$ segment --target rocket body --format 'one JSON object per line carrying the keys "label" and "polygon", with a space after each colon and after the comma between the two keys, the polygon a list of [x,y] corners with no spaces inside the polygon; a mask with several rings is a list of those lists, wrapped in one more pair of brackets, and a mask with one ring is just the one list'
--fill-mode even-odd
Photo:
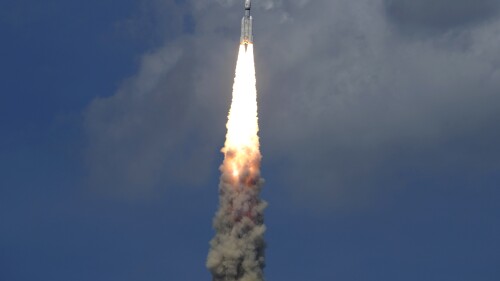
{"label": "rocket body", "polygon": [[251,44],[253,43],[252,24],[253,20],[251,14],[250,16],[251,4],[251,0],[245,0],[245,6],[244,4],[245,10],[245,14],[243,18],[242,17],[241,34],[240,44],[245,45]]}

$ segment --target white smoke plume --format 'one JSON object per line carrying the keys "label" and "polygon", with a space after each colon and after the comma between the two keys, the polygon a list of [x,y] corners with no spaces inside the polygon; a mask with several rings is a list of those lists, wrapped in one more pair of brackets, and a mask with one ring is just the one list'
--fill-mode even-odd
{"label": "white smoke plume", "polygon": [[220,179],[219,192],[220,205],[214,219],[213,225],[216,232],[215,236],[210,243],[211,248],[208,255],[207,266],[213,277],[213,281],[263,281],[264,255],[265,244],[264,237],[265,229],[263,215],[266,204],[259,196],[263,182],[260,173],[260,166],[261,156],[259,148],[255,71],[253,53],[253,47],[250,43],[246,48],[241,44],[239,53],[233,89],[233,97],[230,111],[228,116],[226,142],[222,151],[225,156],[223,163],[220,168],[222,174]]}

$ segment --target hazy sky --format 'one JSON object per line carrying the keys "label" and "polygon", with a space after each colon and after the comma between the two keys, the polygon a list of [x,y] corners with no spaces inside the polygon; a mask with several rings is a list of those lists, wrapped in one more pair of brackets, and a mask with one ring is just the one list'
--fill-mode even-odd
{"label": "hazy sky", "polygon": [[[255,49],[263,175],[266,179],[263,196],[269,203],[266,215],[268,249],[266,275],[269,281],[321,280],[490,281],[500,280],[500,75],[500,2],[495,0],[253,0]],[[204,265],[212,233],[211,221],[217,206],[217,180],[238,46],[243,0],[164,0],[116,1],[0,0],[0,132],[0,280],[96,280],[198,281],[211,279]]]}

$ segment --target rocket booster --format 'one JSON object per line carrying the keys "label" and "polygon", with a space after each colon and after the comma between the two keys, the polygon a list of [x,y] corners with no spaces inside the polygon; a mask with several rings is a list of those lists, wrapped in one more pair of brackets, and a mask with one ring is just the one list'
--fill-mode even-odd
{"label": "rocket booster", "polygon": [[253,20],[251,15],[250,14],[251,4],[251,0],[245,0],[244,6],[245,8],[245,14],[243,18],[242,17],[241,34],[240,44],[245,45],[252,44],[253,42],[252,27],[252,22]]}

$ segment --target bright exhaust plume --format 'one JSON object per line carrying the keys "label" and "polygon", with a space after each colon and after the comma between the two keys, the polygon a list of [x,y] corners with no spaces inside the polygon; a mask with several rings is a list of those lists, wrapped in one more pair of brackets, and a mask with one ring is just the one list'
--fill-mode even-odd
{"label": "bright exhaust plume", "polygon": [[240,44],[233,88],[232,102],[228,116],[226,140],[222,151],[225,157],[223,163],[220,167],[221,175],[219,187],[219,208],[214,218],[213,225],[216,232],[215,236],[210,243],[210,249],[207,260],[207,267],[213,275],[213,281],[263,281],[264,255],[265,244],[263,235],[265,231],[263,214],[266,204],[259,196],[263,181],[260,175],[260,166],[261,156],[259,148],[256,83],[253,50],[253,44]]}

